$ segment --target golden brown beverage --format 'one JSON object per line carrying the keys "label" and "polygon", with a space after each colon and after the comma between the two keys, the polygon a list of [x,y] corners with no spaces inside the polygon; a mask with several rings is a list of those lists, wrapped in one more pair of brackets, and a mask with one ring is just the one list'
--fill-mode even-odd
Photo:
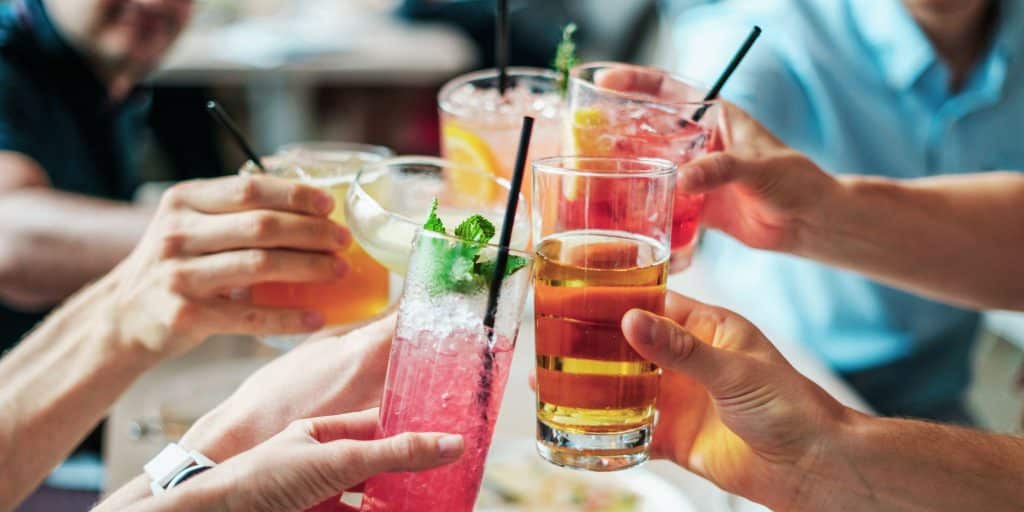
{"label": "golden brown beverage", "polygon": [[[389,277],[387,269],[370,257],[354,240],[349,247],[340,253],[348,265],[348,271],[345,276],[333,282],[317,283],[262,283],[252,287],[253,302],[258,305],[310,309],[323,313],[327,325],[338,325],[366,320],[384,311],[389,303]],[[344,177],[322,184],[322,188],[330,192],[335,202],[335,207],[329,217],[338,224],[345,225],[344,200],[353,177]],[[319,186],[318,180],[311,183]]]}
{"label": "golden brown beverage", "polygon": [[631,309],[638,308],[658,313],[663,313],[667,274],[668,248],[644,237],[616,231],[573,231],[543,240],[537,249],[535,292],[537,379],[539,435],[554,453],[564,438],[581,435],[605,434],[614,438],[620,455],[644,454],[650,439],[660,368],[639,356],[625,340],[620,327],[622,316]]}

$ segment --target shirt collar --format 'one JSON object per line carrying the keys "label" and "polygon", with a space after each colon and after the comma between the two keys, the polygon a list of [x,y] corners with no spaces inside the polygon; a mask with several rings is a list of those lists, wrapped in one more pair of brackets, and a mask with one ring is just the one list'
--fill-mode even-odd
{"label": "shirt collar", "polygon": [[926,36],[899,0],[847,0],[846,6],[851,18],[863,41],[873,53],[874,59],[890,85],[899,90],[909,89],[939,59]]}

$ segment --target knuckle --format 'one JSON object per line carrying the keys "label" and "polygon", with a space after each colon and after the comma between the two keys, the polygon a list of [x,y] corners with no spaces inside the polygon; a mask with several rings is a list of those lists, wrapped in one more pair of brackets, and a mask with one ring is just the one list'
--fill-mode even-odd
{"label": "knuckle", "polygon": [[274,257],[267,251],[254,249],[247,252],[246,258],[248,263],[248,267],[252,273],[261,274],[272,272],[276,267],[276,263]]}
{"label": "knuckle", "polygon": [[180,295],[185,295],[191,290],[191,272],[186,268],[178,266],[170,270],[168,278],[168,286],[171,292]]}
{"label": "knuckle", "polygon": [[161,203],[160,205],[162,209],[173,209],[181,207],[185,204],[185,198],[188,194],[188,190],[192,187],[193,183],[192,181],[186,181],[174,185],[167,190],[161,199]]}
{"label": "knuckle", "polygon": [[163,234],[160,238],[160,253],[163,258],[173,258],[182,254],[188,238],[183,232],[172,230]]}
{"label": "knuckle", "polygon": [[390,445],[390,448],[395,461],[407,463],[414,460],[419,452],[419,438],[415,435],[411,433],[404,433],[395,437]]}
{"label": "knuckle", "polygon": [[261,196],[259,183],[257,179],[252,177],[239,177],[236,193],[236,203],[244,207],[257,205],[260,200]]}
{"label": "knuckle", "polygon": [[306,205],[310,200],[307,191],[304,187],[297,184],[289,184],[289,188],[286,198],[288,210],[299,211],[304,209]]}
{"label": "knuckle", "polygon": [[256,215],[253,221],[252,232],[254,236],[261,238],[271,236],[281,229],[281,223],[275,214],[268,212],[262,213]]}
{"label": "knuckle", "polygon": [[187,329],[191,327],[196,323],[201,312],[198,304],[188,300],[181,300],[172,308],[173,312],[171,319],[171,325],[172,329]]}

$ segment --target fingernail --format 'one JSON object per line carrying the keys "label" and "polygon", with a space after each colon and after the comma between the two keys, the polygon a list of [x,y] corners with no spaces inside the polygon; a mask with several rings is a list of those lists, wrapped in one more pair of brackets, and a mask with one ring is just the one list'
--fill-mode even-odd
{"label": "fingernail", "polygon": [[324,325],[325,321],[324,317],[321,313],[313,311],[309,311],[303,314],[303,324],[307,327],[311,329],[318,329]]}
{"label": "fingernail", "polygon": [[351,239],[351,235],[348,229],[339,225],[335,236],[338,242],[343,246],[347,246]]}
{"label": "fingernail", "polygon": [[334,207],[334,202],[332,198],[326,194],[320,193],[314,201],[315,208],[318,213],[326,214],[331,212]]}
{"label": "fingernail", "polygon": [[458,435],[443,435],[438,441],[438,446],[439,456],[443,459],[453,459],[459,456],[463,449],[463,438]]}

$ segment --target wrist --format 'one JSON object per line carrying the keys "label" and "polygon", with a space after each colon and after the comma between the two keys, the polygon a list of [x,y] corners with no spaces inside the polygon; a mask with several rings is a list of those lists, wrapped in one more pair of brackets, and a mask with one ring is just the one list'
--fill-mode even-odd
{"label": "wrist", "polygon": [[875,429],[877,423],[881,419],[845,407],[844,413],[839,421],[824,430],[814,456],[798,469],[804,475],[799,485],[792,494],[796,497],[785,509],[795,511],[813,511],[839,509],[845,504],[863,503],[863,497],[871,495],[868,484],[857,468],[859,460],[865,452],[871,450],[870,432]]}
{"label": "wrist", "polygon": [[197,420],[182,437],[178,443],[190,450],[196,450],[217,463],[222,463],[228,459],[254,446],[255,442],[244,425],[248,425],[252,422],[238,414],[229,411],[230,405],[230,400],[221,404]]}
{"label": "wrist", "polygon": [[858,188],[854,180],[848,177],[827,175],[828,183],[818,190],[817,197],[798,217],[794,225],[792,244],[785,252],[793,255],[815,260],[833,250],[833,245],[841,242],[842,237],[836,234],[845,229],[852,207],[857,205]]}

